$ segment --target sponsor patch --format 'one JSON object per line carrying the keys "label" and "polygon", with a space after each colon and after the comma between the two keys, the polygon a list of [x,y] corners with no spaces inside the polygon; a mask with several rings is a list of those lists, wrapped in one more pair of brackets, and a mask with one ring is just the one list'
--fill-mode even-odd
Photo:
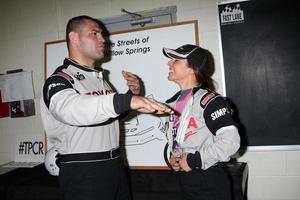
{"label": "sponsor patch", "polygon": [[53,83],[48,86],[47,95],[46,94],[47,99],[50,99],[50,91],[55,88],[59,86],[67,86],[63,83]]}
{"label": "sponsor patch", "polygon": [[222,26],[225,25],[236,24],[240,23],[244,23],[245,18],[244,17],[244,12],[239,3],[238,3],[234,5],[233,4],[229,4],[224,8],[220,14],[220,21]]}
{"label": "sponsor patch", "polygon": [[113,93],[113,91],[111,90],[97,90],[99,91],[95,91],[84,93],[87,95],[97,95],[95,96],[105,95]]}
{"label": "sponsor patch", "polygon": [[191,136],[193,135],[193,132],[191,131],[187,131],[189,132],[185,133],[184,140],[185,141]]}
{"label": "sponsor patch", "polygon": [[223,116],[227,114],[231,114],[230,113],[229,109],[224,107],[224,108],[219,109],[211,114],[211,118],[212,120],[216,120],[218,118]]}
{"label": "sponsor patch", "polygon": [[53,83],[48,86],[48,91],[49,91],[53,88],[54,88],[58,86],[65,86],[65,84],[63,83]]}
{"label": "sponsor patch", "polygon": [[85,76],[84,75],[79,73],[78,71],[76,75],[73,76],[76,78],[76,79],[80,81],[80,80],[84,80],[85,78]]}
{"label": "sponsor patch", "polygon": [[217,96],[217,94],[213,92],[209,92],[205,94],[202,98],[200,102],[201,107],[204,108],[210,101],[213,97]]}
{"label": "sponsor patch", "polygon": [[190,117],[189,122],[187,128],[196,128],[194,129],[198,128],[198,126],[194,117],[192,117],[194,116]]}

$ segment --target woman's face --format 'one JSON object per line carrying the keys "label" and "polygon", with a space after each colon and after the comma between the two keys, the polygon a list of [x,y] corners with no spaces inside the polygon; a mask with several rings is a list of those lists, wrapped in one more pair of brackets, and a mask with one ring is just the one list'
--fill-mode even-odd
{"label": "woman's face", "polygon": [[172,59],[167,63],[169,67],[169,69],[168,80],[173,81],[179,84],[185,82],[190,78],[190,74],[192,73],[193,75],[193,69],[190,68],[189,69],[187,60],[180,60]]}

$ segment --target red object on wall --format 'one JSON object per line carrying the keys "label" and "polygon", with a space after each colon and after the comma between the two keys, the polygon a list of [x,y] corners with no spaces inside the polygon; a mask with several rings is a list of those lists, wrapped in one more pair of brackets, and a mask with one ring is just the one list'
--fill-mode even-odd
{"label": "red object on wall", "polygon": [[9,103],[4,103],[2,102],[1,91],[0,92],[0,118],[8,117],[9,115]]}

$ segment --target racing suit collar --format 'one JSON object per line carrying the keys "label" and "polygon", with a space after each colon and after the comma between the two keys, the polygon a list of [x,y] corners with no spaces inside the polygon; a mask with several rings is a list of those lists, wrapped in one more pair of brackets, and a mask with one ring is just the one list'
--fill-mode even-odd
{"label": "racing suit collar", "polygon": [[193,88],[193,94],[194,96],[195,92],[196,94],[199,89],[207,89],[201,84]]}
{"label": "racing suit collar", "polygon": [[91,72],[102,72],[103,70],[102,68],[98,68],[98,70],[94,69],[92,69],[84,65],[81,65],[75,61],[69,58],[65,58],[64,62],[64,66],[66,66],[71,65],[80,69],[84,71]]}
{"label": "racing suit collar", "polygon": [[[174,102],[180,97],[181,91],[179,91],[169,99],[165,101],[167,102],[165,103],[169,103]],[[196,94],[198,90],[202,88],[203,90],[204,88],[201,84],[199,85],[195,87],[194,86],[192,93],[194,97],[194,94]]]}
{"label": "racing suit collar", "polygon": [[199,85],[189,89],[179,91],[181,92],[179,93],[185,93],[183,92],[191,91],[192,89],[192,92],[193,96],[196,92],[197,94],[197,92],[200,88],[205,89],[202,85],[202,84]]}

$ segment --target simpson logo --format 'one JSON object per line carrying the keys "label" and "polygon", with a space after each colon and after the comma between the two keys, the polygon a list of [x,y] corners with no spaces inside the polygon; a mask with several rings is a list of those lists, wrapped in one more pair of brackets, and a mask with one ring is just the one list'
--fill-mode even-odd
{"label": "simpson logo", "polygon": [[240,4],[238,2],[232,9],[231,5],[226,5],[226,6],[222,11],[220,15],[221,23],[221,25],[226,25],[236,23],[243,23],[244,21],[244,13],[242,9],[241,8]]}
{"label": "simpson logo", "polygon": [[212,120],[216,120],[218,118],[227,114],[230,114],[230,112],[228,108],[222,108],[212,113],[211,116]]}

